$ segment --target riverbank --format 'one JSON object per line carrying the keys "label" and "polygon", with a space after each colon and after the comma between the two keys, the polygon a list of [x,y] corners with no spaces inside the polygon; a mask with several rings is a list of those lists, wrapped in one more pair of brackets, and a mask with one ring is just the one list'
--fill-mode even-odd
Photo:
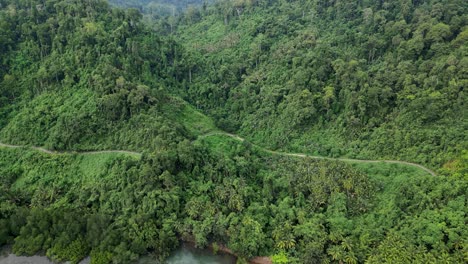
{"label": "riverbank", "polygon": [[[206,247],[209,249],[214,253],[216,252],[220,252],[231,255],[237,258],[239,258],[239,256],[234,252],[230,249],[224,245],[220,244],[217,244],[216,248],[211,244]],[[270,258],[266,256],[257,256],[247,261],[251,264],[272,264],[272,262]],[[195,239],[185,239],[187,240],[183,240],[182,239],[183,243],[189,244],[193,247],[196,248],[196,244],[194,240]]]}
{"label": "riverbank", "polygon": [[[41,255],[27,256],[19,256],[12,253],[11,246],[5,246],[0,249],[0,264],[56,264],[46,256]],[[79,264],[90,264],[90,261],[91,263],[90,257],[86,257],[86,258],[80,261]],[[65,264],[71,263],[69,262],[65,262]]]}
{"label": "riverbank", "polygon": [[[253,258],[249,260],[248,260],[250,264],[272,264],[272,262],[270,258],[265,256],[257,256]],[[218,251],[220,251],[238,257],[234,252],[225,246],[223,245],[219,245],[218,247]],[[210,246],[211,249],[213,249],[213,246]]]}
{"label": "riverbank", "polygon": [[[237,262],[237,258],[234,253],[225,247],[219,249],[215,255],[213,248],[209,247],[202,249],[196,248],[194,243],[181,242],[183,243],[174,251],[164,263],[169,264],[234,264]],[[11,246],[6,246],[0,249],[0,264],[57,264],[46,256],[42,255],[26,256],[19,256],[12,253]],[[144,255],[134,262],[134,264],[150,264],[161,263],[149,255]],[[87,257],[78,263],[80,264],[90,264],[91,260],[90,257]],[[252,262],[250,263],[262,264],[269,263],[267,262]],[[65,264],[69,264],[71,262],[64,262]]]}

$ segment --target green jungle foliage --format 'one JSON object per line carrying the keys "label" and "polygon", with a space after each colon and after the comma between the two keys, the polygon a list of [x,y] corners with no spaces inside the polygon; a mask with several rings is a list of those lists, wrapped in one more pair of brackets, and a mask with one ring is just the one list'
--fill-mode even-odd
{"label": "green jungle foliage", "polygon": [[180,238],[193,241],[201,248],[215,241],[226,245],[239,255],[246,258],[258,255],[286,254],[288,259],[301,263],[337,262],[404,263],[461,263],[466,260],[466,254],[468,231],[465,226],[466,216],[467,167],[459,168],[447,177],[435,177],[412,170],[392,167],[355,168],[340,162],[259,155],[246,144],[231,144],[227,154],[210,154],[203,141],[169,153],[144,155],[141,160],[121,155],[49,155],[23,149],[4,149],[0,150],[1,186],[0,207],[1,243],[13,243],[13,251],[18,254],[34,254],[42,251],[55,260],[71,260],[75,262],[91,253],[92,263],[126,263],[149,251],[159,258],[165,258],[178,244]]}
{"label": "green jungle foliage", "polygon": [[[243,260],[256,256],[269,256],[278,263],[468,263],[467,197],[468,189],[468,154],[466,150],[466,124],[463,89],[466,85],[466,4],[462,1],[352,2],[305,1],[217,2],[214,6],[189,11],[183,15],[154,22],[150,27],[141,22],[142,16],[136,9],[114,9],[102,0],[0,0],[0,143],[24,146],[16,148],[0,145],[0,246],[10,243],[15,254],[28,255],[42,253],[58,262],[68,260],[75,264],[88,255],[93,263],[128,263],[147,253],[162,261],[184,240],[195,242],[196,246],[225,245]],[[332,156],[385,157],[425,163],[437,168],[438,177],[401,164],[354,163],[285,156],[266,151],[260,146]],[[224,135],[219,128],[244,134],[253,144]],[[141,156],[118,152],[86,152],[93,150],[123,150],[141,152]],[[65,152],[45,153],[28,145]]]}
{"label": "green jungle foliage", "polygon": [[[436,167],[460,156],[462,150],[467,149],[467,128],[466,87],[468,83],[468,3],[462,0],[402,1],[314,1],[239,0],[219,2],[205,10],[179,16],[175,37],[187,50],[188,80],[179,92],[185,99],[215,119],[217,125],[223,129],[240,134],[254,142],[270,148],[330,156],[345,156],[363,158],[394,158],[426,164]],[[166,27],[161,26],[160,31],[167,32]]]}
{"label": "green jungle foliage", "polygon": [[184,111],[184,102],[167,96],[164,91],[177,86],[181,66],[180,47],[170,39],[160,37],[145,28],[140,21],[141,14],[135,10],[124,11],[110,8],[105,1],[48,1],[44,3],[27,1],[3,1],[1,14],[2,50],[0,74],[3,78],[0,84],[0,137],[9,143],[41,145],[51,149],[102,149],[108,148],[145,149],[167,148],[172,144],[190,136],[185,129],[164,115],[162,105],[171,105],[173,112]]}

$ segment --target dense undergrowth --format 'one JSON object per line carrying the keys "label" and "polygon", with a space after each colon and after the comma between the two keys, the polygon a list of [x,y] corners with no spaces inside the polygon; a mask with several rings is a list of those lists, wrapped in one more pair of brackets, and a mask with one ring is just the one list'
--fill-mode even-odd
{"label": "dense undergrowth", "polygon": [[[111,9],[106,2],[77,0],[22,1],[0,0],[0,143],[40,146],[53,150],[134,150],[142,153],[141,157],[115,153],[53,155],[27,148],[0,147],[0,245],[12,244],[14,253],[27,255],[42,253],[57,261],[70,260],[74,263],[90,254],[92,263],[128,263],[149,252],[162,261],[183,239],[193,241],[201,248],[215,242],[226,245],[243,259],[261,255],[294,263],[384,263],[462,263],[467,261],[466,197],[467,189],[467,155],[462,150],[466,147],[463,87],[466,82],[465,64],[466,38],[464,3],[453,2],[461,8],[453,13],[443,5],[424,3],[409,5],[405,17],[397,18],[398,6],[357,7],[366,20],[339,5],[311,6],[314,2],[276,2],[238,3],[235,7],[223,1],[213,7],[179,17],[177,36],[167,36],[142,24],[137,10]],[[434,177],[413,168],[396,164],[350,164],[334,161],[273,155],[246,141],[240,142],[225,136],[202,137],[219,128],[230,131],[238,131],[261,146],[334,156],[391,157],[423,162],[437,168],[440,176]],[[439,13],[443,15],[428,18],[426,12]],[[199,41],[189,46],[188,36]],[[177,94],[184,96],[191,105],[178,98]],[[435,77],[436,83],[423,80]],[[395,45],[386,43],[395,37]]]}
{"label": "dense undergrowth", "polygon": [[[466,142],[467,118],[465,89],[467,82],[467,2],[458,0],[414,1],[304,1],[222,1],[205,9],[179,16],[178,27],[174,34],[188,51],[189,81],[179,91],[184,98],[214,118],[219,127],[242,135],[254,142],[269,148],[338,157],[377,158],[399,159],[421,163],[436,167],[460,157],[461,151],[467,148]],[[168,31],[158,24],[161,32]]]}
{"label": "dense undergrowth", "polygon": [[291,262],[339,261],[400,262],[423,263],[445,261],[463,263],[466,244],[466,167],[448,177],[434,177],[412,168],[385,164],[356,164],[354,168],[344,163],[259,154],[247,143],[225,142],[223,149],[210,154],[211,146],[202,140],[166,153],[145,155],[140,159],[119,154],[79,155],[53,155],[19,149],[0,149],[2,188],[1,207],[2,243],[14,243],[14,251],[19,254],[34,254],[42,251],[55,260],[78,260],[91,253],[93,263],[105,263],[110,260],[126,263],[149,251],[161,259],[179,244],[179,239],[194,240],[200,248],[214,242],[224,244],[241,256],[247,258],[257,255],[286,255]]}

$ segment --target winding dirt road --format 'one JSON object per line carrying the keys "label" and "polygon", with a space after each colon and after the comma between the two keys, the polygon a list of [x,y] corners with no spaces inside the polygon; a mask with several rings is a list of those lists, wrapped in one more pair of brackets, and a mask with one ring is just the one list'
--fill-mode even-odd
{"label": "winding dirt road", "polygon": [[[34,149],[34,150],[48,154],[55,155],[63,155],[78,154],[83,155],[81,154],[89,155],[107,153],[119,153],[124,154],[141,157],[142,154],[138,152],[129,151],[121,150],[112,150],[90,151],[54,151],[50,150],[40,147],[35,146],[31,146],[28,148]],[[14,145],[2,143],[0,141],[0,147],[13,148],[27,148],[29,147],[27,146]]]}
{"label": "winding dirt road", "polygon": [[[416,167],[425,171],[433,176],[437,176],[435,172],[419,164],[404,161],[390,160],[364,160],[344,158],[332,158],[320,156],[316,156],[310,155],[303,153],[292,153],[275,151],[266,149],[258,145],[251,143],[254,146],[259,148],[268,153],[278,155],[295,157],[306,158],[306,157],[315,159],[336,160],[347,162],[362,163],[381,163],[379,162],[388,163],[401,164]],[[28,148],[30,148],[44,153],[53,155],[74,154],[86,154],[88,155],[106,153],[119,153],[141,157],[141,153],[137,152],[121,150],[114,150],[92,151],[53,151],[40,147],[32,146]],[[210,136],[219,135],[229,136],[230,137],[241,142],[245,142],[245,139],[237,135],[225,132],[213,132],[197,137],[199,138],[205,138]],[[272,262],[269,257],[255,257],[248,262],[254,264],[271,264]],[[25,146],[6,144],[0,142],[0,147],[13,148],[26,148],[29,146]],[[226,248],[224,251],[233,254],[232,251]]]}
{"label": "winding dirt road", "polygon": [[[258,145],[251,143],[254,146],[263,150],[263,151],[277,155],[297,157],[304,158],[308,157],[309,158],[316,159],[333,160],[337,160],[346,162],[363,163],[386,163],[399,164],[406,165],[418,168],[425,171],[433,176],[437,176],[435,172],[419,164],[405,161],[391,160],[363,160],[359,159],[339,158],[334,158],[319,156],[310,155],[303,153],[296,153],[282,152],[270,150],[264,148]],[[212,132],[199,137],[202,138],[217,135],[221,135],[228,136],[242,142],[246,140],[245,139],[237,135],[224,132]]]}
{"label": "winding dirt road", "polygon": [[[366,160],[343,158],[334,158],[319,156],[310,155],[303,153],[297,153],[281,152],[277,151],[269,150],[253,143],[251,144],[260,149],[268,153],[278,155],[295,157],[306,158],[332,160],[337,160],[346,162],[357,163],[386,163],[399,164],[406,165],[418,168],[425,171],[433,176],[437,176],[435,172],[419,164],[414,163],[405,161],[391,160]],[[73,154],[86,154],[90,155],[94,154],[111,153],[119,153],[141,157],[142,154],[138,152],[121,150],[113,150],[91,151],[53,151],[40,147],[35,146],[31,146],[30,148],[41,152],[54,155]],[[225,132],[212,132],[204,135],[199,136],[198,138],[204,138],[216,135],[221,135],[228,136],[232,138],[241,142],[245,142],[245,139],[237,135]],[[2,143],[0,141],[0,147],[15,148],[22,148],[27,146],[14,145]]]}

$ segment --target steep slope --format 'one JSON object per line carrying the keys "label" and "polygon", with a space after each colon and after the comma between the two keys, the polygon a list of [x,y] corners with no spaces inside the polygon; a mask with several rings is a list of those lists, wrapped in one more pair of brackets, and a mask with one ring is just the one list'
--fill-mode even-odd
{"label": "steep slope", "polygon": [[272,148],[338,157],[378,158],[399,159],[428,164],[437,167],[460,156],[462,150],[467,149],[466,131],[468,127],[465,89],[467,82],[467,16],[468,4],[464,1],[376,1],[334,1],[223,1],[205,11],[186,15],[179,20],[177,37],[192,55],[186,62],[190,67],[190,80],[180,92],[186,99],[216,119],[218,126],[244,136],[254,142]]}
{"label": "steep slope", "polygon": [[[94,263],[107,263],[111,261],[127,263],[149,250],[156,251],[155,255],[163,259],[178,243],[174,223],[181,211],[178,189],[172,185],[163,187],[162,182],[187,169],[181,153],[190,153],[186,159],[195,155],[190,143],[201,130],[210,129],[210,122],[200,123],[199,131],[194,131],[190,120],[183,124],[185,116],[189,118],[194,114],[192,108],[181,100],[167,95],[169,88],[179,85],[179,45],[169,39],[159,37],[142,25],[140,12],[111,9],[105,1],[2,1],[0,3],[0,77],[0,142],[10,145],[35,146],[32,150],[28,148],[0,148],[0,244],[10,243],[17,254],[33,254],[43,252],[56,261],[71,260],[75,263],[88,254],[92,254]],[[133,216],[147,224],[141,230],[157,230],[158,236],[137,238],[128,223]],[[135,159],[132,150],[138,150],[145,157]],[[70,155],[49,155],[58,151]],[[79,155],[80,150],[94,155]]]}
{"label": "steep slope", "polygon": [[[269,256],[272,260],[296,263],[335,262],[397,262],[423,263],[438,262],[461,263],[466,260],[466,230],[467,156],[448,164],[434,177],[421,170],[400,164],[368,163],[349,164],[337,161],[312,159],[296,155],[279,155],[274,151],[265,151],[241,138],[222,135],[211,119],[196,110],[208,104],[194,94],[192,107],[174,95],[192,87],[201,87],[200,72],[208,66],[206,58],[189,55],[183,46],[168,36],[160,36],[142,24],[138,11],[111,9],[105,1],[74,0],[22,1],[0,0],[0,141],[6,145],[0,145],[0,245],[11,244],[15,253],[29,255],[43,253],[57,262],[68,260],[75,263],[90,254],[92,263],[129,263],[148,253],[161,261],[183,240],[195,241],[198,247],[226,245],[243,260],[256,256]],[[221,80],[228,80],[230,68],[215,69]],[[230,129],[232,121],[219,119],[217,123]],[[222,104],[232,102],[226,98],[220,98],[216,107],[224,109]],[[216,21],[231,23],[229,14]],[[225,58],[242,55],[226,51]],[[235,14],[242,17],[241,6],[236,6]],[[185,20],[194,22],[199,18],[197,14]],[[216,87],[216,82],[207,84],[206,89]],[[231,43],[229,38],[220,48]]]}
{"label": "steep slope", "polygon": [[38,2],[32,9],[30,3],[3,1],[2,17],[3,42],[1,75],[3,80],[0,84],[1,104],[0,136],[5,143],[28,144],[54,149],[104,149],[108,148],[143,149],[157,149],[192,136],[179,123],[168,118],[162,111],[163,105],[170,105],[176,113],[185,105],[166,95],[167,90],[178,85],[178,45],[168,39],[164,39],[145,29],[140,21],[141,15],[133,10],[127,11],[112,9],[103,1],[73,1],[69,2],[57,1]]}

